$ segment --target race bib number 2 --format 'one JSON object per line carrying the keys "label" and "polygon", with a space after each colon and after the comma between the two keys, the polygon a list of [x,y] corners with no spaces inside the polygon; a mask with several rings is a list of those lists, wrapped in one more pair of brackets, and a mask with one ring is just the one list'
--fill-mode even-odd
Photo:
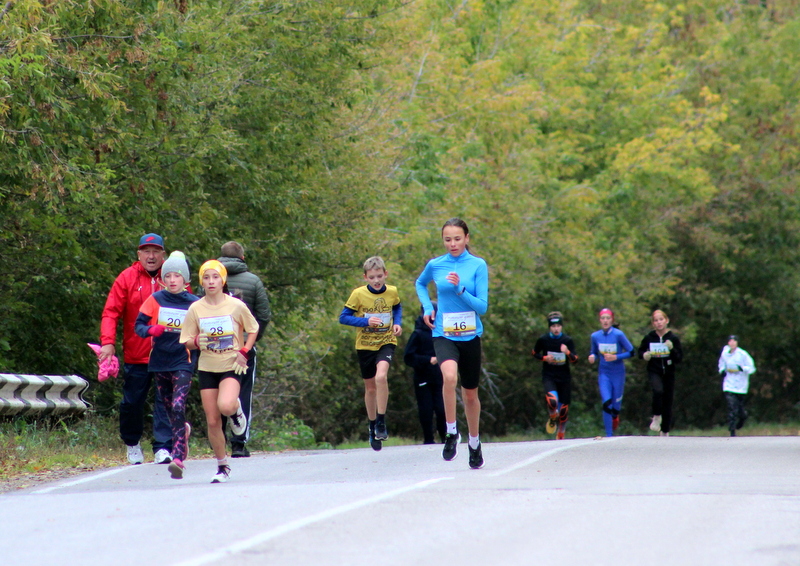
{"label": "race bib number 2", "polygon": [[222,316],[201,318],[199,324],[201,331],[209,337],[209,342],[208,349],[213,350],[220,351],[233,349],[234,343],[234,329],[232,316],[227,315]]}
{"label": "race bib number 2", "polygon": [[466,311],[468,312],[450,313],[443,313],[443,331],[445,337],[453,337],[474,336],[477,332],[477,327],[476,323],[477,319],[475,311]]}

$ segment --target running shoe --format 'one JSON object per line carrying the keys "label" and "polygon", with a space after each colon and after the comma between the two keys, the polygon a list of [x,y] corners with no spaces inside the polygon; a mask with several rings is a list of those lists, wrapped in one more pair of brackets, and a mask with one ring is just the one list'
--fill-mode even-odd
{"label": "running shoe", "polygon": [[447,433],[445,437],[445,442],[442,454],[444,460],[449,461],[454,460],[457,456],[458,443],[460,442],[461,438],[460,434],[451,434]]}
{"label": "running shoe", "polygon": [[556,432],[557,425],[558,419],[558,414],[550,415],[550,416],[546,425],[546,432],[549,434]]}
{"label": "running shoe", "polygon": [[135,446],[127,446],[127,458],[130,464],[135,465],[142,464],[144,459],[142,450],[141,446],[138,442]]}
{"label": "running shoe", "polygon": [[230,473],[230,467],[226,465],[219,465],[216,473],[212,478],[211,483],[224,483],[228,481]]}
{"label": "running shoe", "polygon": [[615,431],[618,429],[620,423],[620,419],[619,415],[617,415],[612,418],[612,430]]}
{"label": "running shoe", "polygon": [[376,440],[383,441],[388,439],[388,431],[385,422],[377,421],[375,427],[374,435]]}
{"label": "running shoe", "polygon": [[382,441],[375,439],[375,433],[374,428],[372,424],[370,424],[369,431],[369,443],[371,448],[375,451],[380,451],[382,448]]}
{"label": "running shoe", "polygon": [[229,417],[231,425],[230,426],[231,430],[234,435],[241,435],[245,433],[247,426],[247,420],[243,412],[241,402],[238,405],[237,410],[235,414]]}
{"label": "running shoe", "polygon": [[234,442],[231,446],[231,457],[236,458],[250,457],[250,453],[248,448],[242,443]]}
{"label": "running shoe", "polygon": [[662,415],[653,415],[651,424],[650,425],[650,430],[654,431],[655,432],[660,432],[661,430]]}
{"label": "running shoe", "polygon": [[173,459],[168,468],[172,479],[182,479],[185,467],[183,463],[180,459]]}
{"label": "running shoe", "polygon": [[468,446],[469,452],[469,465],[471,469],[481,469],[484,465],[484,460],[482,454],[482,446],[479,441],[478,447],[474,449]]}
{"label": "running shoe", "polygon": [[154,453],[154,464],[169,464],[172,459],[170,453],[165,449],[160,449]]}
{"label": "running shoe", "polygon": [[556,435],[556,440],[563,440],[564,438],[565,433],[562,431],[558,431]]}

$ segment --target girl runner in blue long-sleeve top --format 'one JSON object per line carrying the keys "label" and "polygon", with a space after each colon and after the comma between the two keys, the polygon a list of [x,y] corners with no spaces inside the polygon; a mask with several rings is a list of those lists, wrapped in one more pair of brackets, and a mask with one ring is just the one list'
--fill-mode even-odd
{"label": "girl runner in blue long-sleeve top", "polygon": [[630,358],[633,354],[634,348],[622,331],[613,327],[614,315],[610,309],[605,308],[600,311],[599,317],[601,329],[591,334],[591,348],[588,360],[592,365],[597,357],[599,362],[598,384],[601,398],[603,402],[603,416],[606,435],[610,437],[619,425],[619,418],[625,383],[625,372],[624,359]]}
{"label": "girl runner in blue long-sleeve top", "polygon": [[[461,376],[462,395],[469,432],[469,466],[474,469],[482,468],[484,462],[479,437],[479,425],[481,408],[478,392],[481,363],[481,338],[483,327],[480,317],[487,312],[488,304],[488,269],[485,261],[469,253],[469,230],[467,224],[459,218],[452,218],[445,223],[442,229],[443,242],[448,253],[430,260],[416,282],[416,290],[425,314],[426,324],[432,328],[435,352],[443,375],[443,392],[447,431],[442,457],[449,461],[456,458],[459,438],[456,421],[456,388],[459,372]],[[428,289],[429,282],[434,282],[437,290],[438,310],[433,308]]]}

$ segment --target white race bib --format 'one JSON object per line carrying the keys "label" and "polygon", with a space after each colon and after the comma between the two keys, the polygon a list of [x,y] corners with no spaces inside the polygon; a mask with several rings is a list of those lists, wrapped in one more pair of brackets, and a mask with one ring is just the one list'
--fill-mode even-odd
{"label": "white race bib", "polygon": [[547,355],[551,357],[552,361],[550,363],[553,365],[564,365],[566,362],[566,354],[562,352],[548,352]]}
{"label": "white race bib", "polygon": [[445,337],[452,337],[473,336],[477,334],[476,313],[473,311],[450,313],[443,313],[443,331]]}
{"label": "white race bib", "polygon": [[209,337],[208,349],[217,351],[230,350],[234,348],[234,326],[232,317],[229,315],[201,318],[200,317],[199,324],[201,331]]}
{"label": "white race bib", "polygon": [[608,344],[600,343],[598,346],[598,350],[600,354],[617,354],[617,344],[615,343]]}
{"label": "white race bib", "polygon": [[184,319],[187,311],[180,309],[159,307],[158,324],[165,326],[167,332],[180,332],[182,325]]}
{"label": "white race bib", "polygon": [[649,350],[653,358],[662,358],[669,357],[670,354],[668,346],[664,343],[649,343]]}
{"label": "white race bib", "polygon": [[386,312],[384,313],[365,313],[364,318],[368,319],[372,317],[376,317],[381,319],[381,326],[376,328],[374,327],[368,327],[368,329],[374,332],[384,332],[388,330],[392,322],[392,312]]}

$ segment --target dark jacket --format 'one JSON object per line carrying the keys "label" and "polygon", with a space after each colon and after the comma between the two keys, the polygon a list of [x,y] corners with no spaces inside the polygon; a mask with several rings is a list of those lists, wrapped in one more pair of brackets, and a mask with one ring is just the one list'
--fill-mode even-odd
{"label": "dark jacket", "polygon": [[415,385],[418,386],[425,383],[437,385],[441,385],[443,381],[441,370],[439,364],[431,364],[430,359],[436,355],[433,345],[432,331],[425,323],[421,315],[415,320],[415,327],[404,350],[404,363],[413,368],[414,372]]}
{"label": "dark jacket", "polygon": [[668,340],[672,341],[673,347],[669,356],[661,358],[653,357],[647,362],[647,371],[661,375],[669,373],[674,373],[676,365],[682,361],[682,349],[680,341],[678,337],[669,330],[663,337],[659,337],[654,329],[644,337],[638,349],[637,354],[640,359],[643,359],[644,353],[649,351],[650,343],[662,343]]}
{"label": "dark jacket", "polygon": [[551,352],[561,353],[561,344],[566,345],[569,351],[569,355],[565,356],[565,363],[561,364],[552,364],[548,362],[543,362],[542,377],[563,381],[571,379],[570,364],[577,362],[578,357],[575,353],[575,348],[574,343],[571,337],[562,332],[558,338],[554,338],[549,332],[540,337],[537,341],[533,351],[533,355],[536,359],[541,360]]}
{"label": "dark jacket", "polygon": [[248,266],[243,259],[232,257],[219,257],[218,259],[225,267],[228,273],[227,282],[229,293],[233,296],[243,301],[249,308],[259,325],[258,340],[262,338],[267,325],[271,321],[272,315],[269,299],[264,286],[260,278],[248,270]]}

